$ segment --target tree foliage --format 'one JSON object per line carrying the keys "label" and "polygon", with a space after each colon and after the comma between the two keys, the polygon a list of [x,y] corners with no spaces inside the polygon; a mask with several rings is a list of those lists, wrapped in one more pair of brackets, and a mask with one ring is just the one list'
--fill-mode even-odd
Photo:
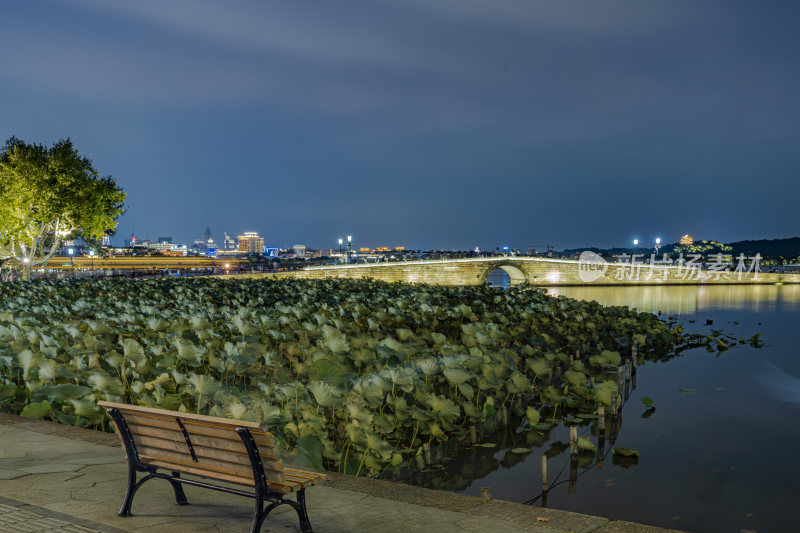
{"label": "tree foliage", "polygon": [[28,144],[12,136],[0,152],[0,259],[29,272],[32,267],[45,261],[56,253],[64,240],[80,238],[88,242],[99,241],[104,234],[113,234],[118,218],[124,211],[123,206],[126,195],[110,176],[100,176],[89,159],[78,153],[70,139],[60,140],[51,147],[37,144]]}

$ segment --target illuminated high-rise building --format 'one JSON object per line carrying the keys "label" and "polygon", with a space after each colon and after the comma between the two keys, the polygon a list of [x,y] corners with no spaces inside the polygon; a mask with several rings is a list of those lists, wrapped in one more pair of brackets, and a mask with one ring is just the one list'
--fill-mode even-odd
{"label": "illuminated high-rise building", "polygon": [[238,236],[239,247],[239,251],[248,253],[259,254],[263,253],[264,244],[264,240],[259,236],[257,232],[245,232],[244,234]]}

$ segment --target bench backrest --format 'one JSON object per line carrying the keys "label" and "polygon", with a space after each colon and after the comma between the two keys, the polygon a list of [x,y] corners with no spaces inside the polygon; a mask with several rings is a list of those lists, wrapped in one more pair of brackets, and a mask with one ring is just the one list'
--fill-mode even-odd
{"label": "bench backrest", "polygon": [[285,491],[292,490],[291,483],[287,484],[285,471],[272,435],[258,423],[185,413],[174,411],[102,401],[97,404],[104,409],[117,409],[126,422],[136,447],[139,461],[143,464],[250,486],[254,484],[253,471],[248,453],[236,428],[247,428],[257,445],[266,478],[272,488],[281,488],[286,484]]}

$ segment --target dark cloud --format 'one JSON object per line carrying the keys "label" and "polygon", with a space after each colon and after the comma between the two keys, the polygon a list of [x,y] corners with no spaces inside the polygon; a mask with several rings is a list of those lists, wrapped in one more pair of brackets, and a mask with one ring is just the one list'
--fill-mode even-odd
{"label": "dark cloud", "polygon": [[5,51],[0,70],[0,133],[48,143],[67,135],[129,192],[129,211],[120,224],[120,234],[169,235],[188,242],[210,225],[216,235],[257,229],[273,244],[333,245],[337,236],[351,232],[363,243],[437,247],[621,244],[634,236],[644,240],[660,234],[669,241],[686,232],[723,240],[796,235],[800,232],[793,210],[797,194],[800,73],[796,63],[800,38],[792,24],[800,9],[790,2],[688,1],[551,1],[505,0],[489,3],[470,0],[289,3],[181,1],[106,2],[85,1],[16,3],[0,17],[0,43]]}

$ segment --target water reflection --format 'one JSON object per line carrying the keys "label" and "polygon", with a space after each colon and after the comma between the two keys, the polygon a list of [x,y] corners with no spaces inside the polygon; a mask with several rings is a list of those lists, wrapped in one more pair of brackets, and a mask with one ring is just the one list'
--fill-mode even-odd
{"label": "water reflection", "polygon": [[657,286],[623,287],[555,287],[546,289],[550,296],[564,296],[589,301],[596,301],[603,305],[632,307],[643,311],[677,315],[690,315],[700,312],[720,309],[762,312],[770,312],[779,308],[790,311],[800,310],[800,285],[726,285],[722,286]]}

